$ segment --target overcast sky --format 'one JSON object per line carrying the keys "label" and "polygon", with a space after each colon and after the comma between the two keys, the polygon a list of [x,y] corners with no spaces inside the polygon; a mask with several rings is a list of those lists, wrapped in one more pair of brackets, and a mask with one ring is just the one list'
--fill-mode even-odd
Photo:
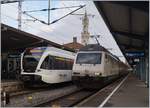
{"label": "overcast sky", "polygon": [[[53,24],[48,26],[37,21],[35,22],[31,21],[27,21],[24,19],[30,19],[32,18],[25,16],[27,15],[22,15],[22,30],[36,35],[60,44],[63,44],[71,42],[73,37],[76,36],[79,43],[81,42],[82,22],[82,20],[81,20],[83,16],[73,15],[71,15]],[[123,61],[125,61],[124,57],[119,56],[123,56],[113,37],[112,36],[103,20],[92,1],[70,1],[63,0],[65,1],[59,0],[51,0],[51,8],[57,7],[76,6],[82,5],[86,4],[86,7],[79,10],[74,13],[79,14],[83,14],[86,10],[89,15],[89,31],[90,35],[102,35],[99,39],[100,44],[106,48],[111,49],[113,49],[109,51],[111,52],[117,56]],[[18,14],[18,9],[17,11],[18,5],[19,4],[15,3],[10,3],[8,4],[2,4],[1,7],[1,19],[2,23],[7,24],[9,25],[17,28],[18,24],[17,18]],[[33,1],[28,1],[30,0],[23,2],[22,6],[22,10],[24,11],[44,9],[48,7],[48,1],[44,0],[38,1],[39,0]],[[73,8],[69,9],[65,9],[55,10],[51,11],[51,22],[59,18],[72,11],[73,10],[78,9],[76,8]],[[31,15],[37,18],[46,22],[47,22],[47,12],[32,12]],[[96,43],[95,39],[90,39],[90,43]],[[90,16],[94,14],[94,17]]]}

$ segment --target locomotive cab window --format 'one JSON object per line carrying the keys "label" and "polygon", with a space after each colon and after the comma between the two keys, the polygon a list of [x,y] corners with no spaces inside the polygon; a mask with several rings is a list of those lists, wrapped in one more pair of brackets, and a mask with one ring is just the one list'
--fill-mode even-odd
{"label": "locomotive cab window", "polygon": [[76,63],[79,64],[101,64],[101,58],[102,54],[100,53],[78,53]]}

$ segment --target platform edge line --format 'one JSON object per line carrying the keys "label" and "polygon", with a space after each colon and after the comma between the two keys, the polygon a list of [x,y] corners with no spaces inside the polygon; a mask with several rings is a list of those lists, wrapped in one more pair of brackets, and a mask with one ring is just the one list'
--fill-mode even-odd
{"label": "platform edge line", "polygon": [[102,108],[110,98],[117,90],[123,83],[128,77],[130,75],[128,74],[120,83],[111,93],[102,103],[99,107],[98,105],[98,108]]}

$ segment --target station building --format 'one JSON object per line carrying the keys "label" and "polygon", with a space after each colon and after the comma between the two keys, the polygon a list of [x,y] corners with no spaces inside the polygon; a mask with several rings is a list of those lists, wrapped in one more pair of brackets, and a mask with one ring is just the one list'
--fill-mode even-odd
{"label": "station building", "polygon": [[62,46],[64,46],[72,49],[76,51],[76,52],[85,45],[81,45],[83,44],[77,42],[77,37],[73,37],[73,42],[67,43]]}

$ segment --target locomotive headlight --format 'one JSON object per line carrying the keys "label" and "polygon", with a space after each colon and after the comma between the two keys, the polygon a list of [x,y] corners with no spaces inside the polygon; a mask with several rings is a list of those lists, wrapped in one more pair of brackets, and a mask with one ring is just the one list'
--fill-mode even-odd
{"label": "locomotive headlight", "polygon": [[93,73],[96,75],[94,76],[99,76],[101,74],[98,72]]}
{"label": "locomotive headlight", "polygon": [[93,73],[96,75],[94,76],[101,76],[102,74],[98,72]]}

